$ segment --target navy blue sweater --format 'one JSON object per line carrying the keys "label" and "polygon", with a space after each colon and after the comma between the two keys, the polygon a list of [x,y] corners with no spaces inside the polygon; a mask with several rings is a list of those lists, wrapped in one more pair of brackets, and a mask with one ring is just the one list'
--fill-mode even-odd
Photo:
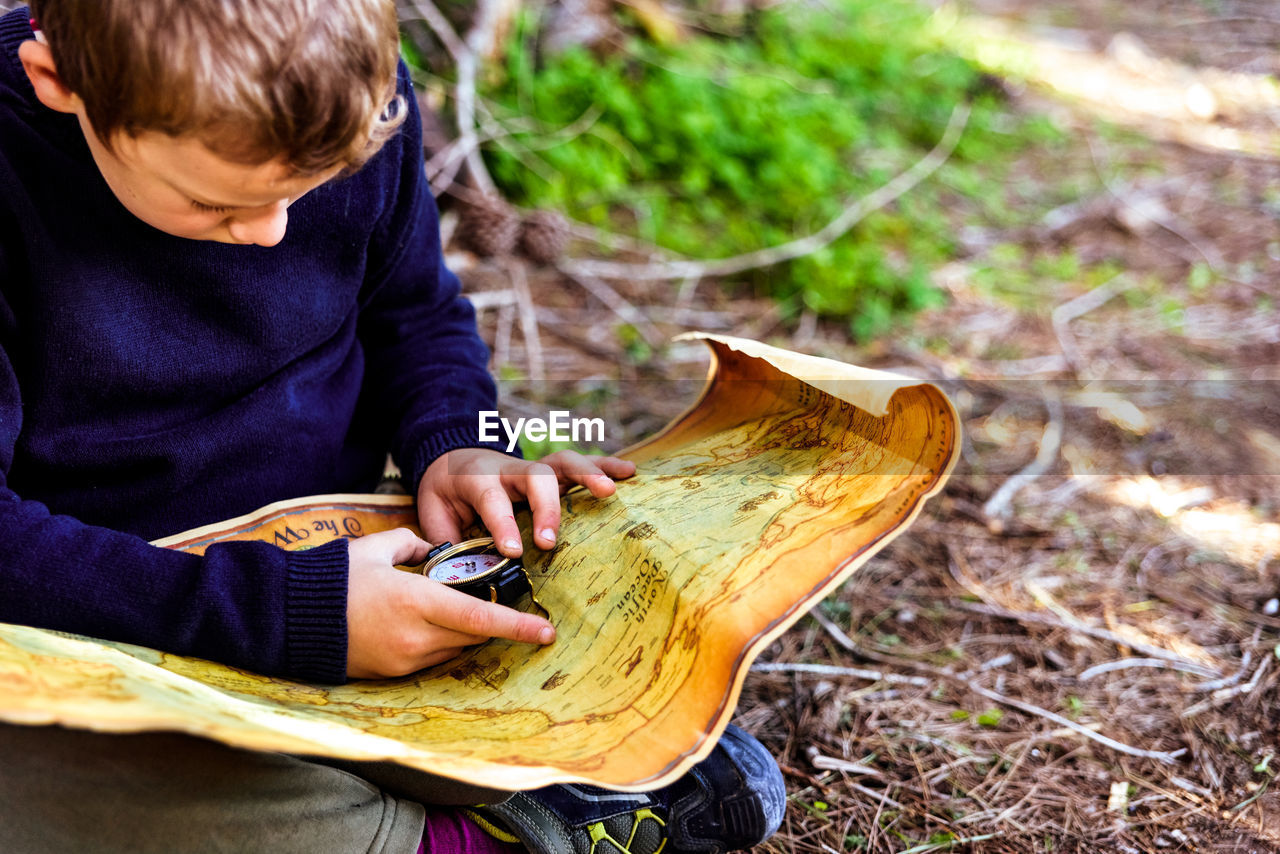
{"label": "navy blue sweater", "polygon": [[147,540],[243,514],[272,501],[312,494],[371,490],[390,450],[413,486],[432,459],[453,448],[478,445],[477,410],[494,408],[494,390],[472,309],[442,262],[436,210],[423,174],[419,116],[403,66],[400,87],[411,114],[403,128],[359,173],[323,185],[290,206],[288,232],[276,247],[230,245],[174,238],[131,216],[99,174],[76,119],[39,105],[17,57],[18,44],[32,37],[25,8],[0,17],[0,620],[133,643],[293,678],[337,683],[345,678],[347,555],[345,541],[296,554],[255,542],[215,546],[202,558],[150,546]]}

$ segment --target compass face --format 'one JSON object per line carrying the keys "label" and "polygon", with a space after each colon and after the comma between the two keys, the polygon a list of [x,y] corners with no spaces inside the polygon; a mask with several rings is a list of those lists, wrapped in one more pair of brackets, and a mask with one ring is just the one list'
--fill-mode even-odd
{"label": "compass face", "polygon": [[506,560],[503,556],[496,554],[465,554],[443,559],[427,571],[427,577],[446,584],[454,584],[470,581],[488,574]]}

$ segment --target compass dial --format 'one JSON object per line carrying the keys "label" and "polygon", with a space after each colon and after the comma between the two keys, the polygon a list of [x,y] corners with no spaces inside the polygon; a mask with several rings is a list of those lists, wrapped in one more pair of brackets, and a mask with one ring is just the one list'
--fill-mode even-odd
{"label": "compass dial", "polygon": [[427,577],[446,584],[453,584],[474,580],[490,573],[507,560],[499,554],[462,554],[443,559],[427,571]]}

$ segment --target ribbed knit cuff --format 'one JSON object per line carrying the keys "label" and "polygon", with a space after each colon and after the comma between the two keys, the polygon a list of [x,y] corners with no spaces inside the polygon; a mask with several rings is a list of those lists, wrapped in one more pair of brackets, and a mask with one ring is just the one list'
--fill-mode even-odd
{"label": "ribbed knit cuff", "polygon": [[347,662],[347,621],[346,616],[349,569],[347,540],[338,540],[312,549],[287,553],[285,573],[286,583],[285,607],[287,668],[294,678],[332,684],[345,683]]}
{"label": "ribbed knit cuff", "polygon": [[[406,478],[405,485],[409,490],[411,495],[416,495],[418,486],[425,471],[437,458],[450,451],[465,448],[486,448],[506,454],[506,441],[485,442],[479,441],[477,428],[474,424],[466,427],[456,427],[431,433],[422,444],[409,450],[405,456],[405,463],[401,468]],[[519,458],[524,458],[518,446],[509,455]]]}

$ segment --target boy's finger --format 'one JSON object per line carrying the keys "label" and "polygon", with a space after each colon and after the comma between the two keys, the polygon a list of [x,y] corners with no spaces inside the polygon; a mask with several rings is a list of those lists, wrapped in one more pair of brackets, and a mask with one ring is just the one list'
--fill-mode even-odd
{"label": "boy's finger", "polygon": [[598,458],[597,462],[601,469],[612,478],[623,479],[630,477],[636,473],[636,464],[630,460],[626,460],[613,456]]}
{"label": "boy's finger", "polygon": [[603,498],[613,494],[616,490],[613,480],[632,476],[636,471],[634,463],[615,457],[586,456],[572,451],[562,451],[543,460],[554,466],[563,482],[579,484],[585,487],[597,498]]}
{"label": "boy's finger", "polygon": [[462,540],[461,526],[456,516],[443,502],[437,501],[419,502],[419,522],[426,539],[433,544],[439,544],[445,542],[457,543]]}
{"label": "boy's finger", "polygon": [[508,557],[518,557],[524,552],[519,529],[516,522],[511,499],[497,477],[486,477],[477,480],[473,488],[473,494],[469,496],[471,504],[480,517],[484,527],[493,538],[496,546],[500,553]]}
{"label": "boy's finger", "polygon": [[534,542],[539,548],[548,549],[554,547],[561,516],[560,471],[544,463],[535,463],[528,466],[521,476],[521,488],[525,493],[531,512]]}
{"label": "boy's finger", "polygon": [[498,637],[526,643],[549,644],[555,639],[555,630],[550,622],[538,616],[472,597],[460,592],[445,588],[428,601],[424,617],[437,626],[468,636],[484,639]]}
{"label": "boy's finger", "polygon": [[397,528],[392,530],[370,534],[360,538],[363,542],[360,548],[375,548],[382,559],[391,564],[407,564],[424,562],[431,546],[407,528]]}

